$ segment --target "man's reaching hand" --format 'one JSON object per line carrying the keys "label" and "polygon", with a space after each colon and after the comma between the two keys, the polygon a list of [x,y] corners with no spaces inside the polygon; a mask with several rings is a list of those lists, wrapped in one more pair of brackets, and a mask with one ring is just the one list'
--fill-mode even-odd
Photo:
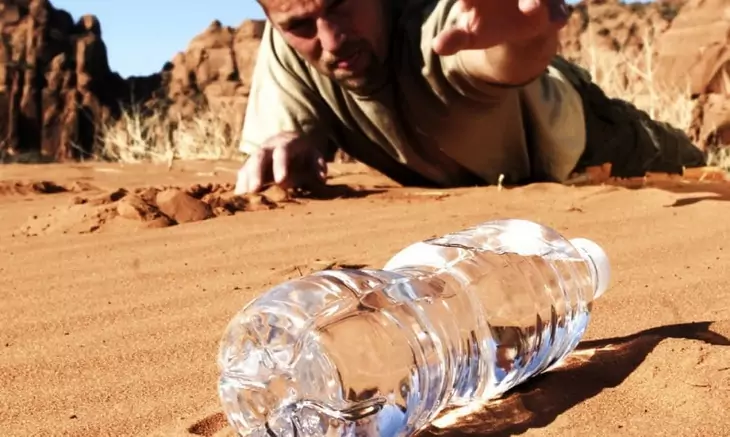
{"label": "man's reaching hand", "polygon": [[434,40],[433,48],[436,53],[443,56],[453,55],[462,50],[485,50],[501,44],[520,44],[559,29],[564,26],[568,16],[567,7],[564,0],[458,0],[453,6],[458,13],[454,26],[441,32]]}
{"label": "man's reaching hand", "polygon": [[327,166],[324,158],[316,144],[309,138],[286,132],[277,135],[266,141],[260,148],[250,155],[238,173],[235,191],[237,195],[259,192],[269,184],[274,183],[285,189],[292,188],[311,188],[326,183]]}

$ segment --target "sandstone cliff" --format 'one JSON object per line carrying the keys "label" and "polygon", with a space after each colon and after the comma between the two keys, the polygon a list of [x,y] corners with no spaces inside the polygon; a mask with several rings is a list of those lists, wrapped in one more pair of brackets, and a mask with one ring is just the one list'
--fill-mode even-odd
{"label": "sandstone cliff", "polygon": [[[0,34],[3,40],[0,49],[0,161],[21,160],[63,161],[91,157],[99,145],[102,128],[120,117],[121,111],[134,106],[142,111],[162,113],[169,122],[160,129],[173,129],[179,120],[188,117],[205,105],[227,104],[232,126],[242,123],[251,72],[263,26],[261,21],[245,21],[237,28],[224,27],[217,21],[192,40],[185,52],[177,54],[162,70],[145,77],[124,78],[110,70],[100,22],[93,15],[85,15],[75,21],[67,12],[56,8],[47,0],[4,0],[0,5]],[[231,128],[231,141],[235,141],[236,129]]]}
{"label": "sandstone cliff", "polygon": [[[0,158],[11,157],[23,154],[37,155],[38,159],[55,160],[79,158],[89,151],[100,123],[119,114],[119,102],[124,103],[133,97],[146,100],[160,87],[159,76],[155,75],[146,78],[125,80],[110,70],[100,24],[94,16],[84,16],[75,22],[67,12],[53,8],[47,0],[4,0],[0,5],[0,34],[2,41],[0,48]],[[136,96],[130,94],[133,83]]]}
{"label": "sandstone cliff", "polygon": [[711,148],[730,145],[730,102],[728,98],[730,88],[730,0],[689,0],[672,24],[671,28],[657,41],[657,80],[660,86],[686,92],[697,97],[690,133],[702,147]]}

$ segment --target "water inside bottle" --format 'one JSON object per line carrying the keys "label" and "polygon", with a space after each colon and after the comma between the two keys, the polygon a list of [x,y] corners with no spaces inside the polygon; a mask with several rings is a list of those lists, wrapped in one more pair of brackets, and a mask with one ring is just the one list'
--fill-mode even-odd
{"label": "water inside bottle", "polygon": [[[575,346],[588,320],[588,307],[580,304],[581,299],[561,291],[553,270],[541,276],[533,267],[541,261],[508,254],[482,253],[475,257],[471,253],[462,259],[458,276],[435,275],[417,282],[407,275],[385,272],[339,272],[320,273],[332,287],[319,294],[290,287],[297,299],[272,296],[259,311],[252,310],[247,319],[239,322],[246,332],[227,344],[243,344],[234,359],[245,360],[238,365],[228,364],[221,381],[221,397],[228,400],[227,410],[237,412],[233,419],[243,436],[394,436],[405,435],[425,425],[444,398],[457,405],[495,397],[556,361]],[[368,417],[349,419],[334,414],[373,400],[381,400],[377,410]],[[320,316],[309,318],[303,310],[313,301],[319,300]],[[352,276],[370,285],[346,288],[336,282],[352,282]],[[573,269],[567,264],[554,263],[553,268]],[[323,408],[300,406],[306,400]],[[317,326],[307,325],[309,320],[319,321]]]}
{"label": "water inside bottle", "polygon": [[[581,258],[559,257],[547,262],[544,256],[525,256],[512,253],[483,252],[433,241],[428,243],[444,263],[439,267],[404,267],[398,271],[327,271],[279,286],[247,310],[235,323],[221,360],[224,369],[220,388],[231,422],[243,436],[333,436],[392,437],[408,435],[426,424],[446,401],[453,406],[495,398],[524,380],[554,364],[578,343],[588,322],[592,286],[586,264]],[[341,411],[356,410],[364,405],[373,407],[367,415],[342,415]]]}
{"label": "water inside bottle", "polygon": [[405,411],[418,408],[419,382],[407,331],[400,326],[396,315],[403,306],[388,298],[383,291],[384,279],[364,271],[324,271],[310,277],[284,283],[242,311],[231,323],[223,341],[219,361],[223,370],[219,387],[220,395],[232,426],[243,436],[313,436],[377,435],[387,428],[404,429]]}
{"label": "water inside bottle", "polygon": [[[449,283],[446,287],[470,298],[460,305],[451,302],[455,297],[443,296],[446,312],[431,303],[420,305],[430,314],[429,318],[447,324],[449,319],[460,321],[460,332],[445,333],[443,338],[458,339],[464,344],[448,344],[453,363],[463,366],[450,369],[460,376],[448,397],[453,405],[464,405],[476,399],[486,400],[495,398],[530,377],[559,363],[580,341],[589,322],[594,286],[588,263],[574,251],[542,252],[539,256],[492,250],[481,251],[444,241],[433,240],[418,246],[421,263],[417,266],[402,265],[397,271],[419,270],[423,276],[432,274],[432,279]],[[492,369],[479,369],[479,361],[493,363]],[[423,262],[427,257],[433,260],[430,264]]]}

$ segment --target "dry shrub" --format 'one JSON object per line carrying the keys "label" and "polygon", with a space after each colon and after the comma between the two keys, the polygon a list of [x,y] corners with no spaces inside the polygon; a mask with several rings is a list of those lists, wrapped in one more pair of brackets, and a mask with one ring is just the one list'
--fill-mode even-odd
{"label": "dry shrub", "polygon": [[193,115],[186,117],[171,115],[164,109],[143,110],[138,107],[131,107],[124,111],[120,119],[102,127],[99,149],[94,153],[100,158],[116,162],[127,163],[147,162],[172,164],[173,160],[237,160],[242,156],[238,149],[240,126],[239,118],[235,116],[240,110],[240,106],[232,103],[220,103],[195,109]]}
{"label": "dry shrub", "polygon": [[730,172],[730,148],[726,145],[714,148],[708,151],[708,165],[720,168],[726,171]]}
{"label": "dry shrub", "polygon": [[694,103],[688,88],[669,88],[661,86],[655,79],[656,72],[655,61],[656,56],[653,42],[654,38],[652,29],[645,29],[642,47],[626,47],[616,51],[601,49],[591,42],[592,30],[588,29],[586,33],[590,43],[576,56],[567,58],[586,69],[591,75],[595,83],[602,88],[609,97],[618,98],[632,103],[638,108],[647,112],[652,118],[666,122],[687,132],[691,125]]}

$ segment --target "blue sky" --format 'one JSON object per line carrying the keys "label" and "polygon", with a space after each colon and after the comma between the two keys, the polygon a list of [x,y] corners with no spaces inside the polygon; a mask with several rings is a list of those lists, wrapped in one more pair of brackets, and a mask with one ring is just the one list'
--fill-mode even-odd
{"label": "blue sky", "polygon": [[184,51],[191,39],[206,28],[216,18],[225,25],[236,26],[248,18],[264,18],[261,10],[255,0],[61,0],[50,0],[55,7],[66,10],[76,19],[85,14],[93,14],[99,18],[111,68],[123,76],[150,74],[156,72],[179,51]]}
{"label": "blue sky", "polygon": [[160,70],[165,62],[171,59],[177,52],[185,50],[190,40],[205,29],[215,18],[225,25],[238,26],[245,18],[264,18],[256,0],[50,0],[54,7],[65,10],[71,14],[75,20],[84,14],[92,14],[97,16],[101,24],[103,39],[106,45],[111,68],[123,76],[151,74]]}

